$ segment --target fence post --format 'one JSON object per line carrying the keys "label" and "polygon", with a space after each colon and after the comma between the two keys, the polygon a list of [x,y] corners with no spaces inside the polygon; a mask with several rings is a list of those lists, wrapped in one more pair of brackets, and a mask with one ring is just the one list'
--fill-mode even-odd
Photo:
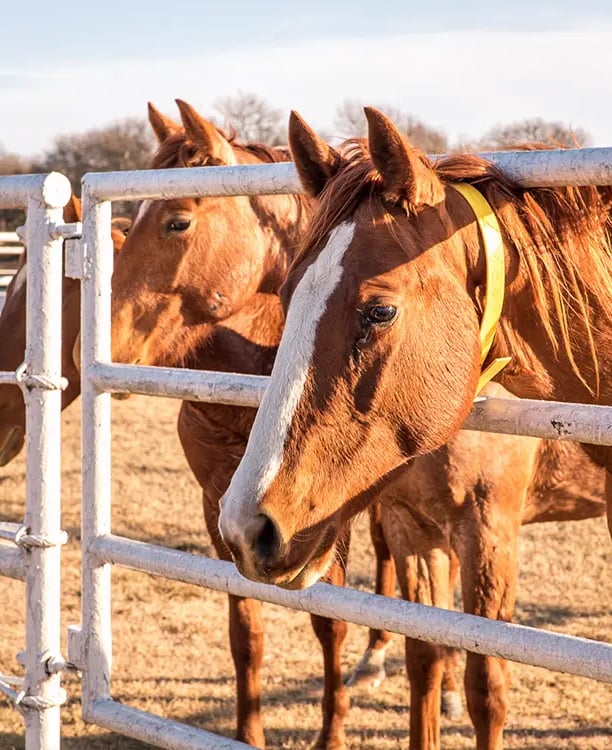
{"label": "fence post", "polygon": [[54,226],[63,223],[62,207],[69,200],[70,192],[69,182],[63,175],[53,174],[42,179],[41,191],[33,192],[27,203],[26,240],[28,251],[27,295],[27,328],[25,360],[19,374],[26,405],[26,457],[27,461],[26,510],[23,532],[16,541],[27,550],[26,577],[26,643],[24,688],[16,699],[24,714],[26,729],[25,740],[26,750],[60,750],[60,706],[64,698],[59,682],[61,677],[49,666],[60,657],[60,601],[61,581],[60,554],[63,541],[61,527],[61,391],[62,239],[54,236]]}

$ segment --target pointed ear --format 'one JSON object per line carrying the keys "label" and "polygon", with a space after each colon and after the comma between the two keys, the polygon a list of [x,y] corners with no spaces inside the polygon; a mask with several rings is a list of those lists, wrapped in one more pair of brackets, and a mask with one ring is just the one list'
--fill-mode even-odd
{"label": "pointed ear", "polygon": [[412,147],[390,119],[380,111],[372,107],[366,107],[365,112],[368,123],[368,137],[370,154],[375,167],[381,176],[386,196],[391,201],[405,203],[412,208],[417,208],[423,205],[436,205],[444,200],[444,187],[424,156]]}
{"label": "pointed ear", "polygon": [[232,146],[217,129],[213,123],[203,118],[188,103],[178,99],[176,101],[186,133],[189,138],[209,160],[212,164],[225,165],[233,165],[237,163]]}
{"label": "pointed ear", "polygon": [[306,193],[312,197],[319,197],[329,179],[335,175],[342,165],[342,158],[339,153],[320,138],[316,134],[297,112],[292,111],[290,116],[288,137],[290,150],[300,179]]}
{"label": "pointed ear", "polygon": [[64,222],[69,223],[74,223],[82,221],[82,208],[80,199],[73,194],[72,195],[63,210]]}
{"label": "pointed ear", "polygon": [[151,102],[148,102],[148,119],[159,144],[163,143],[168,137],[182,130],[180,125],[164,115],[158,110],[154,106]]}

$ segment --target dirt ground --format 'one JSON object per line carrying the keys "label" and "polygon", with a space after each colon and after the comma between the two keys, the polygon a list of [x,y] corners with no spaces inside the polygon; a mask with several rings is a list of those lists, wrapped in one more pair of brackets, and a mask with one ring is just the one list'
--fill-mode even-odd
{"label": "dirt ground", "polygon": [[[227,641],[227,607],[224,595],[117,568],[113,573],[114,697],[131,705],[230,736],[234,728],[233,669]],[[211,550],[203,522],[198,488],[187,467],[175,431],[176,401],[138,397],[114,404],[113,530],[117,533],[206,554]],[[579,523],[548,524],[524,528],[521,543],[521,569],[516,622],[602,640],[612,640],[612,549],[603,518]],[[534,668],[512,665],[511,709],[506,731],[505,748],[549,750],[601,750],[612,747],[612,686]],[[264,683],[265,723],[269,748],[309,748],[319,727],[319,700],[322,688],[320,652],[306,616],[266,604],[264,610],[267,632]],[[347,737],[353,748],[385,750],[407,746],[410,698],[403,668],[403,645],[397,636],[388,657],[389,678],[376,692],[354,689],[347,724]],[[71,540],[64,549],[63,626],[79,622],[79,404],[75,403],[64,415],[63,519]],[[77,679],[69,675],[64,682],[69,698],[63,710],[64,750],[125,750],[146,745],[82,723]],[[23,648],[23,586],[18,582],[0,579],[0,673],[19,673],[14,654]],[[22,457],[0,471],[0,519],[22,520],[25,470]],[[350,585],[370,589],[374,564],[363,518],[357,524],[349,570]],[[24,748],[21,717],[0,695],[0,750]],[[458,722],[443,721],[443,747],[449,750],[472,748],[476,745],[468,717]],[[351,625],[343,660],[347,676],[356,664],[368,640],[365,629]]]}

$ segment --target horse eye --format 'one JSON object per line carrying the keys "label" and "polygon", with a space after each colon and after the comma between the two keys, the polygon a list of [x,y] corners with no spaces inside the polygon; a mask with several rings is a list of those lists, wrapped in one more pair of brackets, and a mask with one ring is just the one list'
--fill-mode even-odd
{"label": "horse eye", "polygon": [[174,218],[169,221],[166,226],[166,231],[171,232],[184,232],[190,227],[191,223],[191,219]]}
{"label": "horse eye", "polygon": [[383,324],[391,322],[395,317],[397,313],[397,307],[390,305],[376,305],[369,309],[366,314],[366,322],[372,325]]}

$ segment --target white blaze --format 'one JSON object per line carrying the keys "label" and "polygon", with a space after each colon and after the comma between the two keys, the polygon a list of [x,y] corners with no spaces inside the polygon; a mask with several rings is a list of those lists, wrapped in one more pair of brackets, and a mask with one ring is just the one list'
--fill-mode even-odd
{"label": "white blaze", "polygon": [[15,295],[19,293],[26,281],[27,277],[27,260],[19,269],[15,275],[11,291],[11,295]]}
{"label": "white blaze", "polygon": [[312,358],[318,324],[326,308],[329,299],[342,277],[342,259],[352,240],[355,226],[353,222],[344,222],[332,231],[326,246],[307,270],[294,291],[288,311],[286,323],[268,386],[256,416],[244,456],[233,477],[223,502],[222,514],[223,526],[228,531],[239,528],[241,510],[245,505],[257,503],[271,484],[282,465],[285,442],[297,407],[301,398]]}
{"label": "white blaze", "polygon": [[149,199],[145,199],[147,200],[143,200],[139,207],[137,214],[132,225],[132,229],[135,228],[139,221],[144,217],[151,205],[152,205],[153,201]]}

